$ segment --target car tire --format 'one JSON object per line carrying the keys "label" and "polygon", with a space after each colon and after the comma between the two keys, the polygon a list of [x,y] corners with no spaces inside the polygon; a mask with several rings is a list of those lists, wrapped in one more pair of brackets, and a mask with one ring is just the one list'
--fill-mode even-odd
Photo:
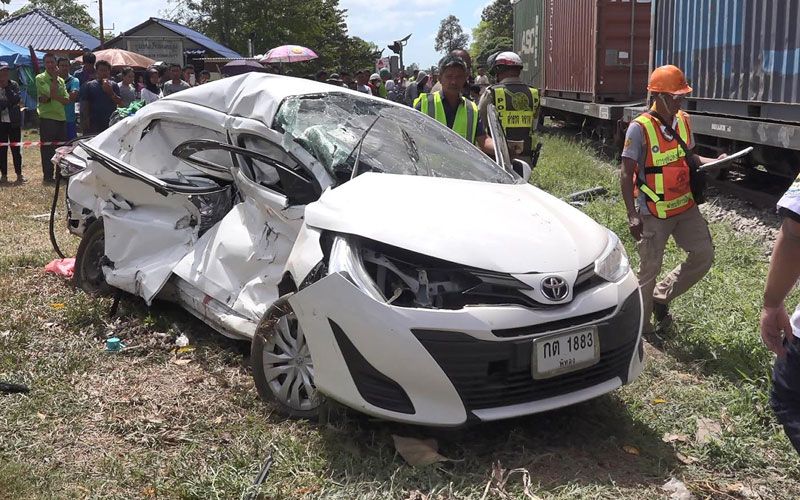
{"label": "car tire", "polygon": [[325,406],[325,398],[318,392],[314,383],[314,369],[310,351],[301,327],[294,313],[285,298],[281,298],[269,309],[259,324],[251,343],[251,354],[254,382],[260,398],[266,402],[272,403],[279,412],[287,417],[315,420],[319,418],[320,412]]}
{"label": "car tire", "polygon": [[110,295],[113,288],[106,282],[102,268],[105,258],[105,238],[103,220],[98,218],[88,226],[84,233],[78,248],[76,256],[73,278],[75,285],[91,295]]}

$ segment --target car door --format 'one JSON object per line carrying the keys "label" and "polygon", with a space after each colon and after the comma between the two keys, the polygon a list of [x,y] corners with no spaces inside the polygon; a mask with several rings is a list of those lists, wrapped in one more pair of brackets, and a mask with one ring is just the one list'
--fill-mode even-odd
{"label": "car door", "polygon": [[91,212],[94,218],[102,219],[105,236],[105,256],[109,264],[103,268],[106,280],[110,285],[140,296],[150,303],[169,277],[173,267],[191,248],[198,237],[202,216],[196,200],[203,197],[224,195],[228,187],[210,179],[187,180],[186,176],[173,177],[150,174],[95,147],[89,141],[80,145],[88,154],[87,168],[70,179],[69,198]]}
{"label": "car door", "polygon": [[209,296],[223,303],[236,313],[257,322],[271,303],[278,298],[278,284],[281,280],[283,270],[301,226],[305,205],[318,198],[320,190],[310,174],[275,142],[254,134],[242,134],[231,138],[235,145],[207,142],[186,145],[194,152],[216,150],[230,151],[234,161],[232,172],[239,199],[227,215],[213,228],[201,237],[193,251],[182,260],[175,269],[176,274]]}

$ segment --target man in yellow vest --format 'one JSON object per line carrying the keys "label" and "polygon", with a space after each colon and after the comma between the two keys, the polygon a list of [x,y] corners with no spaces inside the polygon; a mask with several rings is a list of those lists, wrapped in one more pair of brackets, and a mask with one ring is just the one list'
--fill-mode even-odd
{"label": "man in yellow vest", "polygon": [[523,66],[520,56],[513,52],[505,51],[489,58],[489,73],[495,76],[498,83],[489,87],[487,91],[483,93],[479,105],[479,116],[485,123],[488,104],[494,104],[509,147],[509,151],[513,157],[522,159],[530,163],[533,150],[534,134],[539,112],[539,91],[523,83],[520,77]]}
{"label": "man in yellow vest", "polygon": [[[626,207],[630,232],[637,242],[640,259],[639,280],[643,301],[644,333],[651,342],[661,342],[650,320],[654,312],[657,328],[668,324],[669,315],[668,305],[671,300],[685,292],[707,273],[713,263],[714,249],[708,227],[695,202],[690,185],[690,161],[698,166],[714,160],[693,154],[694,143],[689,116],[680,110],[683,99],[691,90],[682,71],[675,66],[667,65],[655,69],[649,79],[648,88],[655,100],[651,110],[639,116],[628,128],[622,155],[621,190]],[[688,255],[686,261],[676,267],[663,280],[656,282],[661,269],[665,247],[670,236]]]}
{"label": "man in yellow vest", "polygon": [[489,155],[494,156],[494,144],[486,132],[483,123],[479,118],[477,104],[462,96],[461,91],[466,83],[468,70],[465,62],[460,58],[448,54],[441,60],[439,65],[440,81],[442,85],[442,91],[421,94],[414,100],[414,108],[442,123],[482,150]]}

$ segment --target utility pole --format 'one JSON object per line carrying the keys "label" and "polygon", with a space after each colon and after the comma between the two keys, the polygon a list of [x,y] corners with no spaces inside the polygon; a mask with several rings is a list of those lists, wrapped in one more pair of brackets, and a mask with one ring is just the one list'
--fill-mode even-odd
{"label": "utility pole", "polygon": [[99,33],[100,45],[99,49],[103,49],[104,43],[104,34],[103,11],[103,0],[98,0],[99,8]]}

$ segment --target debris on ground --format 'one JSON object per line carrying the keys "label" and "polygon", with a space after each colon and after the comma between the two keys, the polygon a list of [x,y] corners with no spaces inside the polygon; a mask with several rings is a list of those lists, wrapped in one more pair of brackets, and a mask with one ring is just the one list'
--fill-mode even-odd
{"label": "debris on ground", "polygon": [[491,477],[484,490],[481,500],[488,498],[489,493],[494,493],[493,497],[497,497],[506,499],[515,498],[506,491],[506,485],[513,474],[519,474],[522,476],[523,490],[525,497],[530,500],[541,500],[541,498],[534,494],[531,490],[531,484],[530,472],[524,468],[518,468],[510,470],[503,468],[500,462],[497,461],[492,464],[492,470]]}
{"label": "debris on ground", "polygon": [[64,258],[62,259],[56,259],[47,264],[44,268],[44,271],[69,278],[73,277],[75,264],[75,258]]}
{"label": "debris on ground", "polygon": [[175,343],[175,345],[179,348],[184,348],[188,346],[190,342],[187,336],[183,333],[182,333],[176,338]]}
{"label": "debris on ground", "polygon": [[19,393],[28,393],[30,390],[28,386],[21,384],[12,383],[6,382],[0,382],[0,393],[6,394]]}
{"label": "debris on ground", "polygon": [[707,444],[712,441],[718,440],[722,432],[721,424],[713,419],[705,418],[697,418],[697,430],[695,436],[695,441],[699,444]]}
{"label": "debris on ground", "polygon": [[572,202],[582,202],[591,201],[595,198],[609,194],[606,188],[599,186],[593,188],[585,190],[578,191],[571,194],[567,196],[567,199]]}
{"label": "debris on ground", "polygon": [[672,500],[690,500],[695,498],[683,482],[676,478],[672,478],[662,486],[662,490],[671,493],[669,497]]}
{"label": "debris on ground", "polygon": [[126,346],[119,338],[115,337],[110,338],[106,339],[105,350],[109,352],[117,352],[122,350]]}
{"label": "debris on ground", "polygon": [[420,439],[404,437],[392,434],[392,436],[396,450],[407,463],[412,466],[425,466],[440,462],[451,460],[439,454],[438,451],[438,442],[434,439]]}
{"label": "debris on ground", "polygon": [[666,443],[670,443],[678,441],[681,442],[687,442],[689,438],[687,435],[678,433],[665,433],[662,438],[662,441]]}

